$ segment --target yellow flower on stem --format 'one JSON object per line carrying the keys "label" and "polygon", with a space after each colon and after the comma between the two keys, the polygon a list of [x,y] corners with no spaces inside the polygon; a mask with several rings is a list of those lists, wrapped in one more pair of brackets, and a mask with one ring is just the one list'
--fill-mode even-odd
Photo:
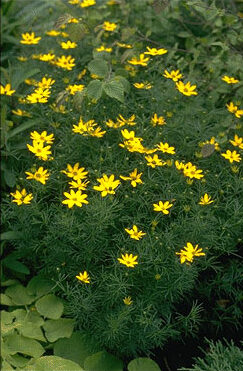
{"label": "yellow flower on stem", "polygon": [[224,81],[229,84],[235,84],[239,82],[240,81],[234,78],[235,77],[230,77],[226,75],[225,75],[220,79],[223,81]]}
{"label": "yellow flower on stem", "polygon": [[182,265],[185,261],[186,262],[192,263],[195,256],[204,256],[205,254],[206,253],[202,252],[202,248],[199,248],[198,250],[198,243],[194,248],[193,245],[189,242],[187,242],[187,246],[182,250],[180,252],[176,252],[176,255],[180,255],[180,262]]}
{"label": "yellow flower on stem", "polygon": [[170,147],[168,143],[164,143],[160,142],[157,146],[157,148],[158,150],[164,152],[162,153],[175,154],[175,148],[171,146]]}
{"label": "yellow flower on stem", "polygon": [[17,90],[11,90],[11,86],[10,84],[6,84],[5,87],[2,85],[0,87],[0,94],[2,95],[6,95],[10,96]]}
{"label": "yellow flower on stem", "polygon": [[112,48],[107,48],[103,45],[101,46],[95,49],[97,50],[95,51],[102,52],[104,51],[110,53],[112,52]]}
{"label": "yellow flower on stem", "polygon": [[133,65],[136,65],[147,66],[147,62],[151,59],[148,57],[146,59],[144,53],[141,53],[139,56],[139,58],[133,57],[131,60],[127,61],[129,63]]}
{"label": "yellow flower on stem", "polygon": [[183,76],[182,74],[181,74],[179,69],[177,70],[173,70],[169,73],[166,69],[164,72],[163,76],[169,79],[171,79],[175,82],[176,82],[184,77]]}
{"label": "yellow flower on stem", "polygon": [[238,110],[238,106],[234,105],[234,103],[232,102],[228,103],[230,104],[226,104],[226,106],[229,112],[233,113],[237,118],[241,118],[241,117],[243,114],[243,110]]}
{"label": "yellow flower on stem", "polygon": [[46,54],[41,54],[35,58],[32,56],[33,59],[39,59],[41,61],[53,63],[51,62],[54,60],[55,56],[56,55],[52,53],[48,53]]}
{"label": "yellow flower on stem", "polygon": [[155,125],[161,126],[166,124],[165,120],[163,116],[159,116],[158,118],[158,116],[155,112],[151,119],[151,122],[153,126],[157,126]]}
{"label": "yellow flower on stem", "polygon": [[137,240],[139,240],[145,235],[147,234],[142,231],[139,231],[137,226],[135,225],[133,225],[132,229],[128,230],[130,229],[125,228],[125,230],[130,236],[130,238]]}
{"label": "yellow flower on stem", "polygon": [[11,201],[17,203],[18,207],[19,206],[23,204],[30,204],[30,203],[33,198],[32,193],[28,194],[27,193],[26,189],[25,188],[20,191],[16,190],[16,192],[15,193],[11,193],[9,194],[15,198]]}
{"label": "yellow flower on stem", "polygon": [[60,35],[60,31],[52,30],[48,31],[46,31],[45,34],[49,36],[55,37],[59,35]]}
{"label": "yellow flower on stem", "polygon": [[124,304],[129,306],[130,305],[131,305],[133,301],[132,300],[130,296],[126,297],[123,299]]}
{"label": "yellow flower on stem", "polygon": [[67,70],[72,70],[72,69],[75,65],[75,59],[71,57],[73,56],[68,55],[70,56],[64,56],[64,55],[62,56],[57,58],[57,61],[55,63],[57,66]]}
{"label": "yellow flower on stem", "polygon": [[135,83],[133,84],[135,88],[140,89],[144,89],[148,90],[152,88],[152,85],[148,82],[144,82],[146,83],[140,82],[142,83]]}
{"label": "yellow flower on stem", "polygon": [[77,85],[77,84],[73,85],[68,85],[66,89],[66,90],[70,92],[70,95],[74,95],[77,93],[75,92],[81,91],[83,90],[85,86],[81,84]]}
{"label": "yellow flower on stem", "polygon": [[176,86],[180,93],[183,93],[181,94],[188,96],[195,95],[199,94],[195,91],[194,90],[196,89],[196,85],[193,85],[191,86],[190,82],[188,82],[185,84],[181,81],[177,82],[176,81]]}
{"label": "yellow flower on stem", "polygon": [[140,179],[142,174],[144,173],[139,173],[138,175],[137,171],[137,167],[133,172],[129,173],[129,177],[124,176],[120,175],[120,178],[126,181],[127,180],[131,180],[131,184],[134,188],[135,186],[136,188],[137,184],[143,184],[142,180]]}
{"label": "yellow flower on stem", "polygon": [[31,117],[31,114],[23,110],[19,109],[15,110],[12,110],[12,113],[18,116],[29,117]]}
{"label": "yellow flower on stem", "polygon": [[67,204],[68,208],[72,208],[75,205],[79,207],[82,207],[82,204],[87,204],[89,203],[86,199],[88,195],[87,194],[83,194],[79,189],[77,192],[74,192],[71,188],[70,193],[66,192],[63,193],[64,195],[67,199],[62,201],[63,204]]}
{"label": "yellow flower on stem", "polygon": [[80,3],[80,7],[83,8],[91,6],[96,4],[96,1],[94,0],[84,0]]}
{"label": "yellow flower on stem", "polygon": [[36,37],[34,32],[30,32],[32,33],[26,33],[22,34],[22,40],[20,40],[20,43],[28,45],[33,45],[38,44],[41,39],[41,37]]}
{"label": "yellow flower on stem", "polygon": [[130,44],[122,43],[118,42],[115,44],[121,48],[125,48],[130,49],[132,48],[132,45]]}
{"label": "yellow flower on stem", "polygon": [[136,261],[138,256],[133,256],[133,254],[128,255],[127,252],[126,254],[122,254],[122,258],[118,258],[117,260],[122,264],[127,266],[128,267],[134,268],[135,265],[139,263]]}
{"label": "yellow flower on stem", "polygon": [[144,52],[144,54],[153,56],[166,54],[168,51],[168,50],[161,48],[160,49],[147,47],[146,46],[147,50],[148,51]]}
{"label": "yellow flower on stem", "polygon": [[239,154],[235,151],[226,150],[226,153],[221,153],[221,157],[222,155],[225,159],[229,160],[230,163],[233,163],[234,161],[238,162],[242,161],[241,160],[240,154]]}
{"label": "yellow flower on stem", "polygon": [[153,168],[155,168],[157,166],[162,166],[166,165],[166,162],[165,162],[158,158],[158,155],[154,154],[156,155],[150,156],[151,155],[145,156],[145,158],[147,161],[147,165]]}
{"label": "yellow flower on stem", "polygon": [[82,190],[86,190],[87,186],[89,182],[89,181],[86,180],[84,181],[80,179],[77,179],[75,182],[74,180],[70,182],[69,183],[71,189],[75,189],[75,188],[82,191]]}
{"label": "yellow flower on stem", "polygon": [[102,178],[98,178],[97,181],[101,184],[98,186],[93,186],[93,190],[94,189],[101,192],[101,196],[104,197],[108,194],[115,194],[115,190],[121,182],[119,181],[121,180],[114,180],[114,175],[112,174],[109,178],[105,173]]}
{"label": "yellow flower on stem", "polygon": [[184,164],[183,171],[184,175],[192,179],[192,178],[199,179],[200,179],[205,176],[201,173],[204,172],[200,169],[197,169],[191,162],[187,162],[189,163]]}
{"label": "yellow flower on stem", "polygon": [[46,161],[48,160],[49,155],[51,155],[51,151],[50,150],[51,146],[49,145],[45,147],[44,146],[44,142],[39,142],[33,141],[33,146],[27,144],[27,149],[28,147],[29,151],[35,154],[35,156],[39,157],[41,160]]}
{"label": "yellow flower on stem", "polygon": [[230,140],[230,142],[233,146],[238,147],[241,149],[243,149],[243,139],[242,137],[238,137],[238,135],[235,135],[234,138],[234,140]]}
{"label": "yellow flower on stem", "polygon": [[73,42],[69,40],[66,42],[61,42],[61,45],[62,49],[72,49],[77,47],[77,43],[75,42]]}
{"label": "yellow flower on stem", "polygon": [[79,168],[79,163],[76,163],[73,167],[69,164],[67,164],[67,170],[62,170],[61,172],[68,176],[68,177],[72,178],[77,181],[78,180],[87,178],[88,171],[83,171],[86,169],[83,167]]}
{"label": "yellow flower on stem", "polygon": [[105,31],[109,31],[110,32],[114,31],[117,27],[118,26],[114,23],[110,23],[112,22],[105,21],[103,24],[103,26],[102,26]]}
{"label": "yellow flower on stem", "polygon": [[46,184],[46,182],[48,179],[50,175],[50,173],[48,173],[48,170],[44,170],[44,168],[43,167],[39,167],[39,168],[34,174],[29,172],[25,172],[26,176],[27,175],[26,179],[34,179],[39,182],[43,184]]}
{"label": "yellow flower on stem", "polygon": [[33,104],[38,103],[47,103],[48,101],[48,99],[51,93],[52,92],[48,89],[47,89],[38,88],[33,91],[35,92],[31,94],[26,97],[26,98],[28,102]]}
{"label": "yellow flower on stem", "polygon": [[183,170],[185,165],[183,162],[180,162],[176,160],[175,163],[175,167],[176,165],[177,170]]}
{"label": "yellow flower on stem", "polygon": [[121,124],[120,125],[120,126],[127,125],[132,126],[136,125],[136,122],[134,122],[136,116],[134,114],[132,115],[127,119],[125,119],[120,113],[119,116],[117,118],[117,123]]}
{"label": "yellow flower on stem", "polygon": [[47,89],[51,88],[51,87],[55,82],[55,80],[51,78],[48,78],[48,79],[45,77],[44,76],[40,82],[38,82],[38,87],[42,88],[43,89]]}
{"label": "yellow flower on stem", "polygon": [[159,202],[158,204],[153,204],[154,208],[154,211],[161,212],[165,214],[169,214],[169,213],[168,209],[172,207],[174,205],[169,203],[171,202],[168,201],[164,202],[160,201]]}
{"label": "yellow flower on stem", "polygon": [[80,271],[79,275],[74,276],[79,280],[83,282],[88,284],[89,282],[90,284],[90,278],[87,272],[88,271],[84,271],[82,274]]}
{"label": "yellow flower on stem", "polygon": [[48,136],[47,131],[40,132],[42,133],[40,134],[36,131],[34,131],[30,133],[30,138],[37,143],[44,142],[42,143],[52,144],[54,140],[54,134],[49,134]]}
{"label": "yellow flower on stem", "polygon": [[202,205],[208,205],[214,202],[214,200],[211,200],[211,196],[209,196],[206,192],[200,199],[200,200],[199,204]]}

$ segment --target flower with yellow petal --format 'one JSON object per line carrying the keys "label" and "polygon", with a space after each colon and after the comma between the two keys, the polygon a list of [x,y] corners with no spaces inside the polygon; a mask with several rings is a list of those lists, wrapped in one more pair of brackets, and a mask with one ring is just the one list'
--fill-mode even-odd
{"label": "flower with yellow petal", "polygon": [[154,156],[149,156],[151,155],[145,156],[145,158],[147,161],[147,165],[153,168],[155,168],[157,166],[162,166],[166,165],[166,162],[165,162],[158,158],[158,155],[155,154]]}
{"label": "flower with yellow petal", "polygon": [[113,31],[117,28],[117,25],[114,23],[110,23],[112,22],[105,21],[103,24],[103,29],[106,31],[112,32]]}
{"label": "flower with yellow petal", "polygon": [[189,242],[187,242],[187,246],[184,247],[184,251],[183,249],[179,252],[175,252],[177,253],[175,254],[180,256],[180,262],[182,265],[185,261],[186,262],[192,263],[194,259],[195,255],[196,257],[200,256],[204,256],[205,254],[206,253],[202,252],[202,248],[199,248],[198,250],[198,243],[194,248],[193,245]]}
{"label": "flower with yellow petal", "polygon": [[230,142],[233,146],[238,147],[241,149],[243,149],[243,139],[242,137],[238,137],[238,135],[235,135],[234,138],[234,140],[230,140]]}
{"label": "flower with yellow petal", "polygon": [[151,122],[153,126],[157,126],[155,125],[161,126],[166,124],[165,119],[163,116],[159,116],[158,118],[158,116],[155,112],[151,119]]}
{"label": "flower with yellow petal", "polygon": [[69,182],[70,188],[73,189],[77,189],[83,191],[81,190],[86,190],[87,186],[89,182],[90,181],[78,179],[76,181],[72,180],[74,181]]}
{"label": "flower with yellow petal", "polygon": [[45,34],[49,36],[55,37],[60,35],[60,31],[52,30],[48,31],[46,31]]}
{"label": "flower with yellow petal", "polygon": [[66,170],[62,170],[60,171],[69,177],[76,181],[87,178],[88,171],[87,170],[86,172],[84,167],[79,168],[79,163],[75,163],[75,164],[73,167],[69,164],[67,164],[67,168]]}
{"label": "flower with yellow petal", "polygon": [[77,43],[75,42],[73,42],[69,40],[66,42],[61,42],[61,45],[62,49],[72,49],[77,47]]}
{"label": "flower with yellow petal", "polygon": [[188,96],[195,95],[199,94],[195,91],[194,90],[196,89],[196,85],[193,85],[191,86],[190,82],[188,82],[185,84],[181,81],[177,82],[176,81],[176,86],[180,93],[183,93],[181,94]]}
{"label": "flower with yellow petal", "polygon": [[123,125],[127,125],[132,126],[136,125],[136,121],[135,123],[134,121],[136,117],[134,114],[130,116],[130,117],[126,119],[120,114],[119,115],[117,118],[117,124],[118,122],[121,126]]}
{"label": "flower with yellow petal", "polygon": [[175,154],[175,147],[171,146],[167,143],[160,142],[157,146],[157,150],[164,152],[162,153]]}
{"label": "flower with yellow petal", "polygon": [[235,151],[226,150],[226,153],[221,153],[221,157],[222,155],[225,159],[229,160],[230,163],[233,163],[234,161],[238,162],[242,161],[241,160],[240,154],[239,154]]}
{"label": "flower with yellow petal", "polygon": [[86,199],[88,195],[83,193],[79,190],[76,192],[75,193],[71,188],[70,193],[66,192],[63,193],[64,195],[67,199],[62,201],[62,203],[67,205],[69,207],[67,208],[71,208],[75,205],[82,208],[83,204],[87,204],[89,203]]}
{"label": "flower with yellow petal", "polygon": [[96,3],[96,1],[94,0],[84,0],[80,3],[80,7],[83,8],[95,5]]}
{"label": "flower with yellow petal", "polygon": [[49,159],[49,155],[51,155],[51,151],[50,150],[51,146],[49,145],[45,147],[44,146],[44,142],[39,142],[33,141],[33,146],[27,144],[27,148],[28,148],[30,152],[34,153],[37,158],[38,156],[41,160],[46,161]]}
{"label": "flower with yellow petal", "polygon": [[147,49],[146,53],[145,51],[144,54],[154,56],[166,54],[169,51],[167,50],[162,48],[158,49],[154,48],[146,47]]}
{"label": "flower with yellow petal", "polygon": [[22,34],[22,40],[20,40],[21,45],[22,44],[29,45],[33,45],[38,44],[41,39],[41,37],[36,37],[34,32],[30,32],[32,33],[26,33]]}
{"label": "flower with yellow petal", "polygon": [[145,58],[145,54],[143,53],[142,52],[139,56],[139,58],[133,57],[131,60],[127,61],[129,63],[133,65],[136,65],[147,66],[148,62],[150,59],[149,57]]}
{"label": "flower with yellow petal", "polygon": [[55,80],[51,78],[49,78],[43,77],[41,81],[39,83],[38,81],[38,86],[43,89],[47,89],[51,88],[51,87],[55,82]]}
{"label": "flower with yellow petal", "polygon": [[70,71],[75,65],[75,59],[71,57],[73,56],[68,55],[70,56],[64,56],[64,55],[62,56],[57,58],[57,61],[55,63],[57,66]]}
{"label": "flower with yellow petal", "polygon": [[130,305],[131,305],[133,301],[132,300],[130,296],[126,297],[123,299],[124,304],[129,306]]}
{"label": "flower with yellow petal", "polygon": [[133,86],[138,89],[145,89],[147,90],[152,88],[152,85],[148,82],[144,82],[146,83],[140,82],[142,83],[134,83]]}
{"label": "flower with yellow petal", "polygon": [[26,111],[19,109],[15,110],[12,110],[12,113],[18,116],[28,117],[32,117],[31,114]]}
{"label": "flower with yellow petal", "polygon": [[41,142],[49,144],[52,144],[54,140],[54,134],[49,134],[48,136],[47,131],[40,132],[42,133],[40,134],[36,131],[34,131],[30,133],[30,138],[37,143]]}
{"label": "flower with yellow petal", "polygon": [[153,204],[154,208],[154,211],[161,212],[164,214],[169,214],[169,210],[167,210],[173,206],[174,205],[169,203],[171,202],[167,201],[164,202],[160,201],[159,201],[159,203],[157,204]]}
{"label": "flower with yellow petal", "polygon": [[224,81],[229,84],[235,84],[239,82],[240,81],[234,78],[235,77],[230,77],[226,75],[225,75],[220,79],[223,81]]}
{"label": "flower with yellow petal", "polygon": [[89,282],[90,284],[90,278],[87,272],[88,271],[84,271],[82,274],[80,271],[79,275],[74,276],[79,280],[83,282],[88,284]]}
{"label": "flower with yellow petal", "polygon": [[136,167],[133,172],[129,173],[129,177],[124,176],[120,175],[120,178],[126,181],[126,180],[130,180],[131,182],[132,187],[136,187],[138,183],[139,184],[143,184],[142,180],[140,179],[142,174],[144,173],[139,173],[138,175],[137,169]]}
{"label": "flower with yellow petal", "polygon": [[109,178],[105,173],[102,178],[98,178],[97,181],[101,184],[98,186],[93,186],[93,190],[94,189],[101,192],[101,196],[104,197],[108,195],[106,194],[115,194],[115,190],[121,182],[119,181],[121,180],[115,180],[115,176],[112,174]]}
{"label": "flower with yellow petal", "polygon": [[145,235],[147,234],[142,231],[139,231],[137,226],[135,225],[133,225],[132,229],[129,229],[125,228],[125,231],[129,234],[130,238],[137,240],[139,240]]}
{"label": "flower with yellow petal", "polygon": [[17,189],[15,193],[11,193],[9,194],[15,198],[11,201],[15,203],[19,206],[23,204],[30,204],[30,203],[33,198],[33,197],[32,193],[27,194],[27,192],[25,188],[21,190],[23,191],[18,191]]}
{"label": "flower with yellow petal", "polygon": [[228,104],[226,104],[226,106],[229,112],[233,113],[237,118],[241,118],[241,117],[243,114],[243,110],[239,110],[238,108],[239,107],[233,104],[235,103],[231,102]]}
{"label": "flower with yellow petal", "polygon": [[208,205],[214,202],[214,200],[211,200],[211,196],[209,196],[206,192],[200,199],[200,200],[199,204],[202,205]]}
{"label": "flower with yellow petal", "polygon": [[176,82],[184,77],[183,76],[182,74],[181,74],[179,69],[177,70],[173,70],[170,72],[169,73],[166,69],[164,72],[163,76],[169,79],[171,79],[175,82]]}
{"label": "flower with yellow petal", "polygon": [[137,260],[138,256],[134,256],[133,254],[129,254],[129,256],[126,252],[126,254],[122,254],[122,258],[118,258],[117,260],[122,264],[127,266],[128,267],[134,268],[135,265],[138,264]]}
{"label": "flower with yellow petal", "polygon": [[27,175],[26,179],[34,179],[39,182],[43,184],[46,184],[46,182],[48,179],[50,175],[50,173],[48,173],[48,170],[44,170],[44,168],[43,167],[39,167],[39,168],[34,174],[29,172],[25,172],[26,176]]}
{"label": "flower with yellow petal", "polygon": [[11,96],[15,91],[16,90],[11,90],[11,86],[10,84],[6,84],[5,87],[2,85],[0,87],[0,94],[2,95],[6,95]]}

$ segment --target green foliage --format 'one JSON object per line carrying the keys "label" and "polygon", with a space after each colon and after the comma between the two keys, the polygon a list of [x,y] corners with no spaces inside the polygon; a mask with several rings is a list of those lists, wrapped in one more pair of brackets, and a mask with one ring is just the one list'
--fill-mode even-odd
{"label": "green foliage", "polygon": [[158,365],[152,360],[148,358],[139,358],[132,360],[128,365],[128,371],[160,371],[160,369]]}

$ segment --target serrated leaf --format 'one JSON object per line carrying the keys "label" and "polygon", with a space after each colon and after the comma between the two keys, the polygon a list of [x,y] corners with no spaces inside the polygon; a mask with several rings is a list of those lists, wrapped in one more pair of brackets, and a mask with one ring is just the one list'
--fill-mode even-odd
{"label": "serrated leaf", "polygon": [[87,95],[91,98],[96,100],[100,99],[100,98],[102,94],[102,82],[99,80],[94,80],[89,83],[87,87]]}
{"label": "serrated leaf", "polygon": [[83,39],[88,32],[88,31],[87,27],[83,24],[71,24],[70,26],[69,24],[68,31],[69,37],[72,42],[78,42],[78,41]]}
{"label": "serrated leaf", "polygon": [[62,15],[56,20],[56,21],[54,25],[55,28],[58,29],[63,25],[66,25],[71,18],[72,20],[73,16],[71,14],[67,13],[66,13]]}
{"label": "serrated leaf", "polygon": [[75,321],[72,319],[61,319],[63,318],[56,320],[47,320],[43,326],[43,327],[45,331],[45,335],[48,341],[53,342],[61,338],[65,337],[69,338],[72,334]]}
{"label": "serrated leaf", "polygon": [[81,110],[83,101],[85,96],[86,96],[87,88],[85,88],[81,91],[79,91],[74,95],[73,100],[73,104],[76,110]]}
{"label": "serrated leaf", "polygon": [[6,288],[5,294],[10,297],[15,304],[16,305],[27,305],[32,303],[35,299],[35,297],[28,294],[27,289],[23,286],[19,284],[8,287],[7,290]]}
{"label": "serrated leaf", "polygon": [[123,85],[124,91],[124,92],[129,93],[130,91],[131,86],[129,82],[125,77],[117,75],[118,76],[115,76],[114,80],[119,82]]}
{"label": "serrated leaf", "polygon": [[45,317],[53,319],[57,319],[61,317],[62,313],[63,313],[64,307],[62,300],[52,294],[50,294],[41,298],[37,301],[35,305],[37,309],[38,312]]}
{"label": "serrated leaf", "polygon": [[202,157],[208,157],[213,153],[215,149],[215,145],[213,144],[204,144],[201,150]]}
{"label": "serrated leaf", "polygon": [[84,371],[79,365],[72,361],[64,359],[60,357],[54,356],[43,356],[45,357],[40,357],[40,358],[33,361],[24,368],[23,367],[22,371]]}
{"label": "serrated leaf", "polygon": [[85,359],[84,366],[85,371],[123,371],[123,362],[105,351],[101,351],[90,356]]}
{"label": "serrated leaf", "polygon": [[124,101],[124,88],[122,83],[118,81],[113,80],[103,84],[103,89],[104,91],[109,97],[114,98],[123,103]]}
{"label": "serrated leaf", "polygon": [[108,73],[108,66],[107,62],[99,58],[93,60],[88,64],[88,68],[92,75],[93,74],[94,74],[102,78],[104,78]]}
{"label": "serrated leaf", "polygon": [[23,336],[16,333],[9,335],[6,338],[6,344],[12,352],[19,353],[33,357],[40,357],[44,352],[45,351],[41,344],[35,340],[27,338]]}
{"label": "serrated leaf", "polygon": [[132,360],[128,365],[128,371],[161,371],[160,367],[157,364],[157,363],[152,360],[148,358],[139,358]]}

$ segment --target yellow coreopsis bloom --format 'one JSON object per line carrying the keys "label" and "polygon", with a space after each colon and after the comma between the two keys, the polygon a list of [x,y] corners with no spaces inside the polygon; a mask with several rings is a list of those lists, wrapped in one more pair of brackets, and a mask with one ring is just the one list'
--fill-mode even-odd
{"label": "yellow coreopsis bloom", "polygon": [[184,163],[183,170],[184,175],[192,179],[193,178],[198,179],[200,179],[205,176],[201,173],[204,172],[200,169],[197,169],[196,166],[195,166],[191,164],[193,163],[189,162],[185,164]]}
{"label": "yellow coreopsis bloom", "polygon": [[130,44],[123,43],[117,42],[116,45],[122,48],[127,48],[128,49],[132,48],[132,45]]}
{"label": "yellow coreopsis bloom", "polygon": [[127,125],[132,126],[136,125],[136,121],[135,123],[134,121],[136,117],[134,114],[130,116],[130,117],[126,119],[120,114],[119,115],[117,118],[117,123],[121,124],[120,125],[120,126]]}
{"label": "yellow coreopsis bloom", "polygon": [[80,7],[83,8],[91,6],[96,4],[96,1],[94,0],[84,0],[80,3]]}
{"label": "yellow coreopsis bloom", "polygon": [[158,116],[155,112],[151,119],[151,122],[153,126],[157,126],[155,125],[161,126],[166,124],[165,120],[163,116],[159,116],[158,118]]}
{"label": "yellow coreopsis bloom", "polygon": [[54,134],[49,134],[48,136],[47,131],[40,132],[42,133],[40,134],[36,131],[34,131],[30,133],[30,138],[37,143],[41,142],[49,144],[52,144],[55,138],[54,139]]}
{"label": "yellow coreopsis bloom", "polygon": [[75,163],[75,164],[73,167],[69,164],[67,164],[67,169],[65,170],[61,170],[62,174],[63,173],[74,180],[78,181],[79,180],[87,178],[88,171],[87,170],[86,172],[84,167],[79,168],[79,163]]}
{"label": "yellow coreopsis bloom", "polygon": [[60,31],[52,30],[48,31],[46,31],[45,34],[49,36],[55,37],[59,35],[60,35]]}
{"label": "yellow coreopsis bloom", "polygon": [[133,65],[136,65],[147,66],[147,62],[151,59],[148,57],[146,59],[144,53],[143,53],[139,55],[139,58],[134,57],[130,60],[127,62]]}
{"label": "yellow coreopsis bloom", "polygon": [[222,80],[229,84],[235,84],[239,82],[240,81],[234,78],[235,77],[230,77],[226,75],[225,75],[220,79]]}
{"label": "yellow coreopsis bloom", "polygon": [[83,90],[85,86],[81,84],[77,85],[77,84],[73,85],[68,85],[66,89],[66,90],[70,92],[70,95],[74,95],[77,93],[75,92],[81,91]]}
{"label": "yellow coreopsis bloom", "polygon": [[101,196],[104,197],[108,195],[106,194],[115,194],[115,190],[121,182],[119,181],[121,180],[114,180],[115,178],[116,177],[112,174],[109,178],[105,173],[102,178],[98,178],[97,181],[101,184],[98,186],[94,186],[93,189],[94,189],[101,192]]}
{"label": "yellow coreopsis bloom", "polygon": [[35,156],[39,157],[41,160],[46,161],[48,160],[49,156],[50,154],[51,156],[51,152],[50,150],[51,146],[49,145],[45,147],[44,146],[44,142],[39,142],[33,141],[33,146],[27,144],[27,149],[28,147],[29,151],[35,154]]}
{"label": "yellow coreopsis bloom", "polygon": [[22,40],[20,40],[20,43],[28,45],[31,45],[38,44],[41,39],[41,37],[36,37],[34,32],[30,32],[32,33],[26,33],[22,34]]}
{"label": "yellow coreopsis bloom", "polygon": [[169,214],[169,210],[167,210],[173,206],[174,205],[169,203],[171,202],[167,201],[165,202],[159,201],[159,203],[157,204],[153,204],[154,208],[154,211],[161,212],[165,214]]}
{"label": "yellow coreopsis bloom", "polygon": [[146,83],[140,82],[142,83],[135,83],[133,84],[135,88],[140,89],[145,89],[147,90],[152,88],[152,85],[148,82],[144,82]]}
{"label": "yellow coreopsis bloom", "polygon": [[183,76],[182,74],[181,74],[179,69],[177,70],[173,70],[170,72],[169,73],[166,69],[164,72],[163,76],[169,79],[171,79],[176,82],[184,77]]}
{"label": "yellow coreopsis bloom", "polygon": [[77,47],[77,43],[75,42],[73,42],[69,40],[66,42],[61,42],[61,45],[62,49],[72,49]]}
{"label": "yellow coreopsis bloom", "polygon": [[22,62],[25,62],[29,59],[26,57],[22,56],[18,56],[17,59]]}
{"label": "yellow coreopsis bloom", "polygon": [[140,179],[142,174],[144,173],[139,173],[138,175],[137,171],[137,167],[133,172],[129,173],[129,177],[124,176],[120,175],[120,178],[126,181],[127,180],[131,180],[131,184],[134,188],[135,186],[136,188],[137,184],[143,184],[142,180]]}
{"label": "yellow coreopsis bloom", "polygon": [[179,91],[180,92],[184,95],[189,96],[193,95],[197,95],[198,93],[195,91],[194,90],[196,89],[196,85],[193,85],[191,86],[190,82],[188,82],[185,84],[181,81],[177,82],[176,81],[176,86]]}
{"label": "yellow coreopsis bloom", "polygon": [[88,195],[87,194],[83,194],[79,189],[77,192],[72,191],[74,190],[72,189],[71,188],[70,193],[66,192],[63,193],[64,195],[67,199],[62,201],[63,204],[67,204],[68,208],[72,208],[75,205],[79,207],[82,207],[83,204],[87,204],[89,203],[86,199]]}
{"label": "yellow coreopsis bloom", "polygon": [[126,297],[123,299],[124,304],[127,305],[131,305],[133,301],[132,300],[130,296]]}
{"label": "yellow coreopsis bloom", "polygon": [[110,53],[112,52],[112,48],[107,48],[103,45],[101,46],[95,49],[97,50],[95,51],[102,52],[104,51]]}
{"label": "yellow coreopsis bloom", "polygon": [[75,180],[77,181],[72,180],[74,181],[69,182],[70,188],[73,189],[77,189],[83,191],[81,190],[86,190],[87,186],[89,182],[90,181],[84,180],[84,181],[80,179]]}
{"label": "yellow coreopsis bloom", "polygon": [[105,21],[103,24],[103,29],[106,31],[110,31],[110,32],[114,31],[117,27],[118,26],[114,23],[110,23],[112,22]]}
{"label": "yellow coreopsis bloom", "polygon": [[147,161],[147,165],[153,168],[155,168],[157,166],[162,166],[166,165],[166,162],[165,162],[158,158],[158,155],[155,154],[154,156],[149,156],[151,155],[145,156],[145,158]]}
{"label": "yellow coreopsis bloom", "polygon": [[230,142],[233,146],[238,147],[241,149],[243,149],[243,139],[242,137],[238,137],[238,135],[235,135],[234,138],[234,140],[230,140]]}
{"label": "yellow coreopsis bloom", "polygon": [[137,260],[138,256],[133,256],[133,254],[128,255],[127,252],[126,254],[122,254],[122,258],[118,258],[117,260],[122,264],[127,266],[128,267],[134,268],[135,265],[139,263],[135,260]]}
{"label": "yellow coreopsis bloom", "polygon": [[21,190],[23,191],[18,191],[17,189],[15,193],[11,193],[9,194],[15,198],[11,201],[17,204],[19,206],[23,204],[30,204],[30,203],[33,198],[32,193],[28,194],[27,193],[26,189],[25,188]]}
{"label": "yellow coreopsis bloom", "polygon": [[43,167],[39,167],[39,168],[34,174],[30,172],[25,172],[26,176],[27,175],[26,179],[34,179],[39,182],[45,185],[50,175],[50,173],[48,173],[48,170],[44,170],[44,168]]}
{"label": "yellow coreopsis bloom", "polygon": [[74,276],[79,280],[85,283],[90,283],[90,278],[87,272],[88,271],[84,271],[82,274],[80,271],[79,275]]}
{"label": "yellow coreopsis bloom", "polygon": [[199,248],[198,250],[198,243],[194,248],[193,245],[189,242],[187,242],[187,246],[184,247],[184,250],[179,251],[181,252],[176,252],[177,255],[180,255],[180,263],[182,264],[187,261],[190,263],[192,263],[194,259],[195,256],[204,256],[205,254],[206,253],[202,252],[202,248]]}
{"label": "yellow coreopsis bloom", "polygon": [[2,85],[0,87],[0,94],[2,95],[6,95],[11,96],[15,91],[16,90],[11,90],[11,86],[10,84],[6,84],[5,87]]}
{"label": "yellow coreopsis bloom", "polygon": [[240,154],[239,154],[235,151],[226,150],[226,153],[221,153],[221,157],[222,155],[225,159],[229,160],[230,163],[233,163],[234,161],[238,162],[242,161],[241,160]]}
{"label": "yellow coreopsis bloom", "polygon": [[147,51],[143,53],[145,54],[153,56],[166,54],[168,51],[168,50],[161,48],[160,49],[147,47],[146,46],[147,50]]}
{"label": "yellow coreopsis bloom", "polygon": [[43,89],[47,89],[51,88],[51,87],[55,82],[55,80],[51,78],[49,78],[43,77],[41,81],[39,83],[38,81],[38,86]]}
{"label": "yellow coreopsis bloom", "polygon": [[38,88],[34,90],[34,92],[26,97],[27,101],[32,104],[39,103],[47,103],[48,101],[48,99],[51,93],[50,89],[48,89]]}
{"label": "yellow coreopsis bloom", "polygon": [[12,110],[12,113],[18,116],[28,117],[32,117],[31,114],[26,111],[19,109],[15,110]]}
{"label": "yellow coreopsis bloom", "polygon": [[64,55],[62,56],[57,58],[57,61],[55,63],[57,66],[63,68],[63,69],[72,70],[72,69],[75,65],[75,59],[71,57],[73,56],[68,55],[70,56],[64,56]]}
{"label": "yellow coreopsis bloom", "polygon": [[133,225],[132,229],[129,229],[125,228],[125,231],[129,234],[130,238],[137,240],[139,240],[145,235],[147,234],[142,231],[139,231],[137,226],[135,225]]}
{"label": "yellow coreopsis bloom", "polygon": [[199,204],[202,205],[208,205],[214,202],[214,200],[211,200],[211,196],[209,196],[206,192],[200,199],[200,200]]}
{"label": "yellow coreopsis bloom", "polygon": [[241,118],[241,117],[243,114],[243,110],[238,110],[238,106],[234,105],[234,103],[232,102],[228,103],[230,104],[226,104],[226,106],[229,112],[233,113],[237,118]]}
{"label": "yellow coreopsis bloom", "polygon": [[157,148],[158,150],[164,152],[162,153],[175,154],[175,147],[169,146],[169,144],[167,143],[160,142],[157,146]]}
{"label": "yellow coreopsis bloom", "polygon": [[51,62],[54,60],[55,56],[56,55],[52,53],[48,53],[46,54],[40,54],[40,55],[35,57],[35,58],[32,56],[33,59],[39,59],[41,61],[53,63]]}

